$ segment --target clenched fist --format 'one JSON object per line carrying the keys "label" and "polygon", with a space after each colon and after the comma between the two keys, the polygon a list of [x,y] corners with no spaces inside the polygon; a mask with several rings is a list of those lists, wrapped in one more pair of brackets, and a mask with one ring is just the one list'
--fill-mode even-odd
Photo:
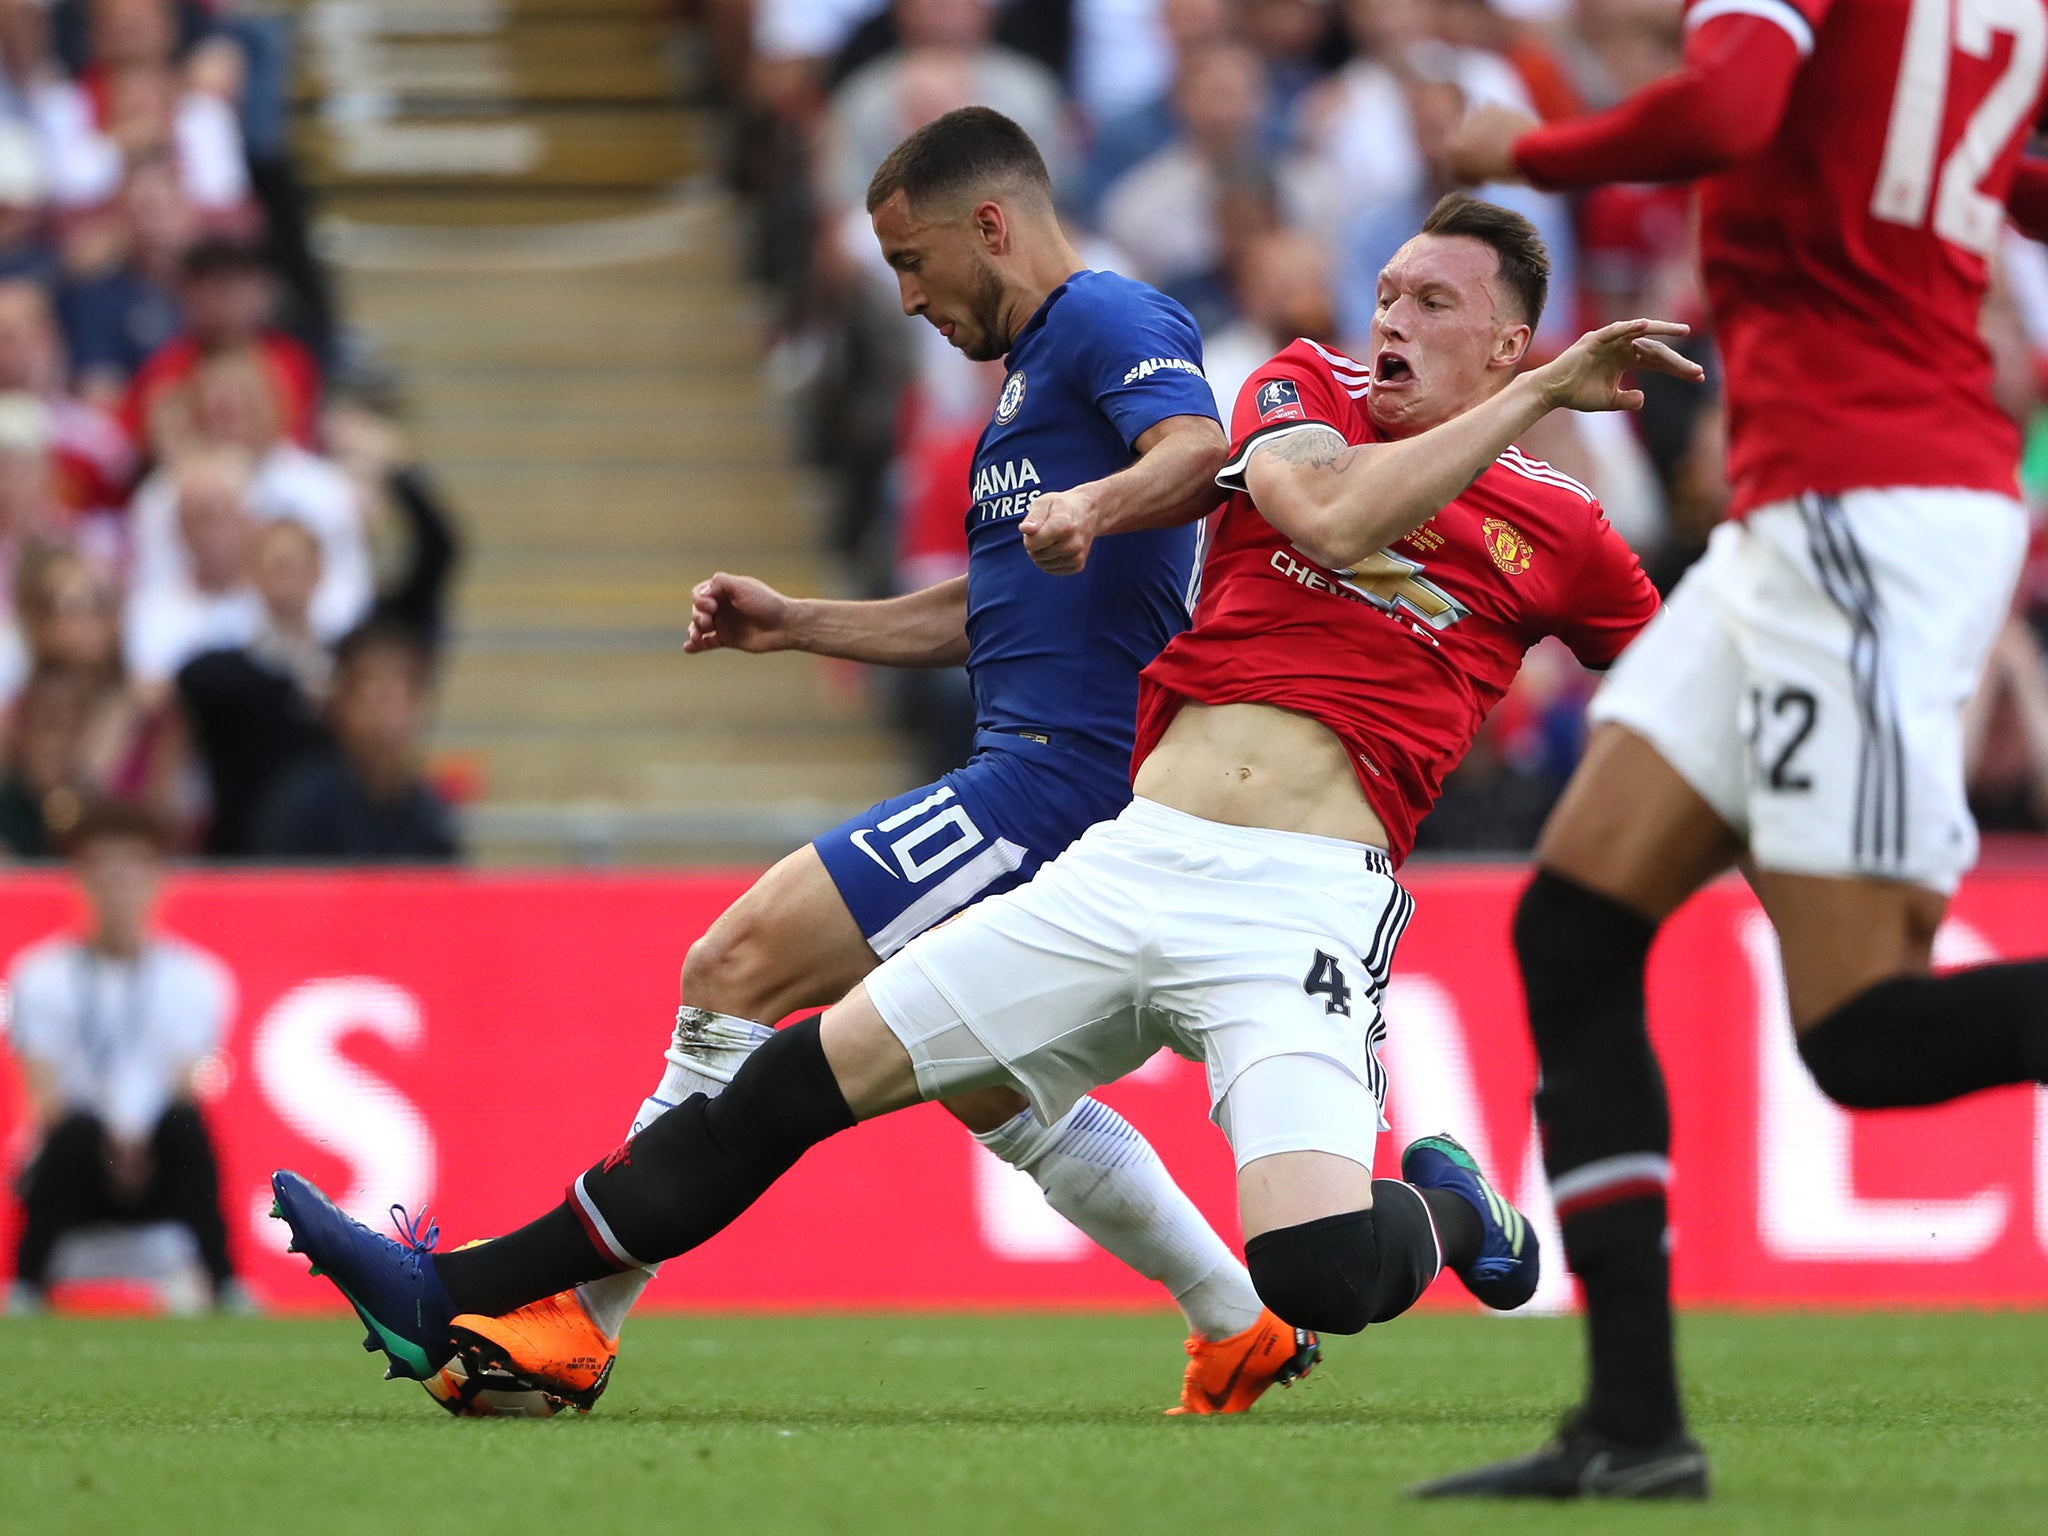
{"label": "clenched fist", "polygon": [[1029,556],[1045,572],[1058,575],[1073,574],[1084,569],[1098,524],[1092,500],[1071,491],[1045,493],[1036,498],[1018,527]]}
{"label": "clenched fist", "polygon": [[692,589],[693,607],[683,650],[690,654],[726,649],[758,653],[789,649],[794,643],[790,628],[793,602],[758,579],[719,572]]}

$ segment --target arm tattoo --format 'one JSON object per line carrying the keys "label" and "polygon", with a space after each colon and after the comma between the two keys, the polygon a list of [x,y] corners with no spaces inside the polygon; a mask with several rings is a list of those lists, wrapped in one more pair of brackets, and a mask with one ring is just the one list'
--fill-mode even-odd
{"label": "arm tattoo", "polygon": [[1341,434],[1334,427],[1323,430],[1291,432],[1268,444],[1261,445],[1258,451],[1269,454],[1301,467],[1316,467],[1329,466],[1341,471],[1357,456],[1356,447],[1345,443]]}

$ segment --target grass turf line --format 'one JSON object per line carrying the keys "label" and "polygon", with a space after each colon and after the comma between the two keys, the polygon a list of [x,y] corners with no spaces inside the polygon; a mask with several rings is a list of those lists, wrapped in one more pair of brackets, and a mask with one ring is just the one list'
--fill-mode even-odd
{"label": "grass turf line", "polygon": [[2048,1315],[1692,1315],[1682,1325],[1695,1427],[1712,1454],[1719,1495],[1708,1507],[1416,1505],[1399,1497],[1409,1481],[1534,1447],[1577,1382],[1579,1335],[1574,1322],[1426,1315],[1331,1343],[1318,1374],[1239,1419],[1164,1420],[1180,1361],[1176,1321],[1164,1316],[638,1318],[603,1406],[587,1420],[454,1422],[411,1383],[382,1384],[353,1320],[0,1320],[0,1533],[275,1532],[282,1536],[454,1527],[479,1532],[890,1532],[1347,1532],[1546,1532],[1985,1533],[2047,1529]]}

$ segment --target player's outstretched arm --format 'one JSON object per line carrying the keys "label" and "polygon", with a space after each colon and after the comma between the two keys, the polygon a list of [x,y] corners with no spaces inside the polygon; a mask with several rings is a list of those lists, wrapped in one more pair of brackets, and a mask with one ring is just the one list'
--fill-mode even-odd
{"label": "player's outstretched arm", "polygon": [[1019,527],[1028,553],[1040,568],[1052,574],[1072,574],[1084,568],[1094,538],[1143,529],[1178,526],[1205,517],[1222,499],[1214,478],[1228,458],[1229,446],[1220,424],[1209,416],[1185,415],[1163,419],[1138,437],[1133,445],[1138,456],[1131,466],[1103,479],[1037,497]]}
{"label": "player's outstretched arm", "polygon": [[1645,367],[1696,383],[1705,377],[1699,365],[1673,351],[1661,338],[1682,338],[1690,328],[1677,322],[1638,319],[1613,323],[1583,337],[1553,361],[1520,375],[1487,401],[1429,430],[1397,441],[1348,446],[1335,430],[1291,432],[1253,450],[1244,481],[1261,514],[1300,549],[1331,569],[1346,569],[1429,521],[1526,430],[1554,409],[1593,411],[1641,408],[1642,393],[1622,385],[1627,372]]}
{"label": "player's outstretched arm", "polygon": [[760,653],[794,650],[877,665],[905,667],[941,667],[961,664],[967,658],[967,581],[963,576],[897,598],[859,601],[791,598],[753,578],[720,573],[697,585],[684,650],[691,655],[721,649]]}
{"label": "player's outstretched arm", "polygon": [[1688,32],[1682,66],[1606,112],[1543,126],[1527,115],[1495,104],[1474,109],[1454,132],[1448,152],[1452,175],[1468,185],[1521,180],[1552,190],[1618,182],[1687,180],[1714,173],[1767,146],[1777,133],[1806,52],[1788,29],[1806,26],[1802,17],[1782,0],[1757,0],[1775,20],[1748,9],[1724,12]]}

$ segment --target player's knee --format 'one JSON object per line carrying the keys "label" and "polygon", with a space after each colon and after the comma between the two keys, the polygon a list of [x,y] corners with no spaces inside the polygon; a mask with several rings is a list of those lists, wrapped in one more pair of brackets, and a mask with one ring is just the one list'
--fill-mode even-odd
{"label": "player's knee", "polygon": [[1799,1053],[1816,1085],[1833,1101],[1847,1108],[1882,1108],[1900,1105],[1899,1086],[1902,1071],[1910,1077],[1913,1058],[1922,1047],[1916,1035],[1918,978],[1898,977],[1864,990],[1823,1018],[1798,1038]]}
{"label": "player's knee", "polygon": [[755,997],[766,969],[762,940],[751,924],[735,920],[730,912],[687,949],[681,977],[681,996],[687,1004],[742,1018],[759,1018]]}
{"label": "player's knee", "polygon": [[1331,1334],[1355,1334],[1376,1320],[1381,1258],[1373,1212],[1366,1209],[1272,1230],[1251,1239],[1246,1244],[1247,1267],[1261,1301],[1288,1325]]}

